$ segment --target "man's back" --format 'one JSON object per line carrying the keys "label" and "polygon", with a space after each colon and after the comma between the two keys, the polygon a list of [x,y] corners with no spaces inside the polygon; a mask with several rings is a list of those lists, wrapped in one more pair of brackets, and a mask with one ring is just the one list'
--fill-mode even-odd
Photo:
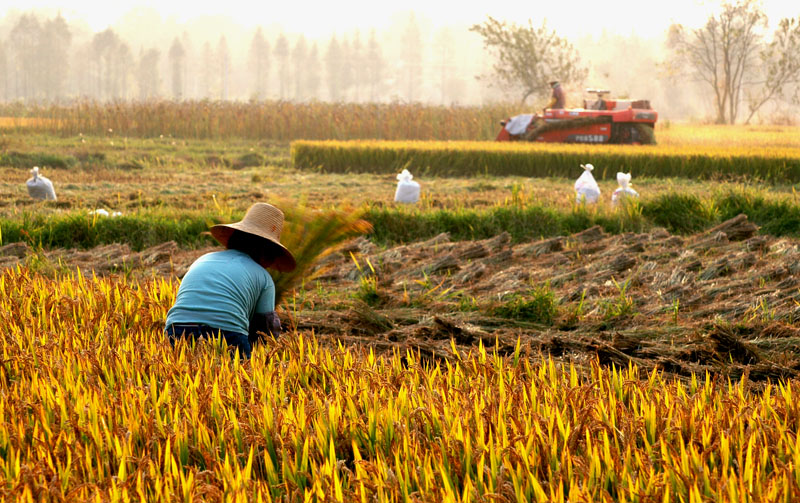
{"label": "man's back", "polygon": [[245,253],[235,250],[207,253],[194,262],[183,279],[177,295],[175,303],[168,313],[166,325],[177,323],[201,323],[215,328],[244,334],[248,333],[249,321],[254,313],[265,313],[274,310],[275,290],[274,283],[268,272]]}
{"label": "man's back", "polygon": [[551,108],[556,109],[561,109],[565,108],[565,97],[563,89],[560,85],[556,85],[552,91],[552,96],[555,100],[555,102]]}

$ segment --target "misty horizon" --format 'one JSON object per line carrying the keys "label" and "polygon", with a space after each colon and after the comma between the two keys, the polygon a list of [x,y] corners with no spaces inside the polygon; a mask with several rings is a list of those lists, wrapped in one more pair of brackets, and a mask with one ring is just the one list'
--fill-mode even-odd
{"label": "misty horizon", "polygon": [[[436,105],[474,105],[518,101],[518,96],[494,85],[490,76],[493,58],[483,47],[481,36],[469,30],[470,25],[434,25],[430,19],[412,11],[392,15],[390,24],[380,29],[368,26],[319,37],[284,31],[277,21],[248,29],[226,17],[200,16],[183,23],[161,16],[155,9],[141,8],[129,11],[107,29],[94,32],[85,21],[63,19],[58,12],[48,16],[38,11],[14,11],[0,18],[0,102],[68,101],[77,99],[116,100],[261,100],[359,102],[417,102]],[[703,89],[695,83],[675,80],[664,69],[666,31],[652,32],[645,37],[633,32],[625,36],[605,29],[568,38],[589,73],[584,82],[567,87],[567,106],[581,106],[585,87],[603,87],[620,97],[649,99],[663,119],[706,119],[711,113]],[[19,43],[26,43],[25,30],[40,30],[43,41],[60,32],[50,26],[59,18],[62,22],[60,40],[39,43],[65,52],[60,56],[38,54],[34,48],[20,49]],[[263,41],[262,54],[254,59],[255,39],[260,31]],[[543,104],[529,101],[519,111],[536,111]],[[51,74],[45,83],[36,80]],[[30,73],[24,83],[21,74]]]}

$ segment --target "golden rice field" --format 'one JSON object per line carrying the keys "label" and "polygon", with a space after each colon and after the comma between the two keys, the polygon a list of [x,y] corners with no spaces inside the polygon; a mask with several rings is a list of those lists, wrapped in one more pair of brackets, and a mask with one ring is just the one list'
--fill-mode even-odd
{"label": "golden rice field", "polygon": [[46,118],[26,117],[16,117],[0,116],[0,131],[7,130],[21,130],[51,128],[58,127],[58,121],[56,120]]}
{"label": "golden rice field", "polygon": [[794,183],[800,181],[800,147],[791,146],[756,148],[747,144],[726,146],[706,143],[671,145],[591,145],[515,142],[393,141],[359,140],[349,141],[300,141],[292,142],[291,153],[295,168],[328,172],[360,172],[387,173],[407,166],[428,175],[461,176],[489,175],[502,176],[559,177],[568,169],[587,162],[596,165],[594,176],[601,179],[614,179],[618,171],[630,172],[637,176],[711,179],[747,177],[766,180],[775,183]]}
{"label": "golden rice field", "polygon": [[230,357],[218,342],[171,348],[161,333],[161,324],[178,288],[174,280],[154,279],[140,283],[78,275],[46,279],[21,268],[0,274],[0,330],[3,334],[0,376],[0,499],[7,501],[483,501],[734,502],[797,501],[800,495],[799,383],[773,383],[756,390],[744,380],[736,383],[701,376],[682,382],[655,373],[642,376],[636,368],[565,367],[529,354],[524,347],[503,358],[481,345],[466,353],[455,350],[448,361],[433,363],[411,352],[382,357],[354,349],[321,347],[311,333],[292,333],[257,347],[249,362]]}

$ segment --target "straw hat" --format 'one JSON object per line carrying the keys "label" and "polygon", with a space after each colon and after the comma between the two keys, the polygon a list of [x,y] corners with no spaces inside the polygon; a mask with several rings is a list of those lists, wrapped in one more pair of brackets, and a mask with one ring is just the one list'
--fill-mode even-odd
{"label": "straw hat", "polygon": [[279,242],[284,220],[283,211],[267,203],[256,203],[249,208],[245,216],[241,221],[230,224],[219,224],[211,227],[210,232],[223,246],[227,246],[230,236],[237,230],[274,243],[281,251],[274,263],[273,268],[282,272],[292,271],[296,266],[295,259],[289,250]]}

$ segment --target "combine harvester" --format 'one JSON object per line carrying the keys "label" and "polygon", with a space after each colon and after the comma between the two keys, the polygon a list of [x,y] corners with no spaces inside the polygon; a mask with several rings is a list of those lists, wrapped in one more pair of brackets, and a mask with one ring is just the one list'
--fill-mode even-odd
{"label": "combine harvester", "polygon": [[587,89],[588,93],[596,95],[594,99],[584,99],[584,107],[579,109],[545,109],[543,115],[535,114],[522,114],[500,122],[503,127],[495,140],[500,141],[516,141],[611,144],[655,144],[654,129],[658,114],[650,105],[649,100],[607,99],[608,90]]}

